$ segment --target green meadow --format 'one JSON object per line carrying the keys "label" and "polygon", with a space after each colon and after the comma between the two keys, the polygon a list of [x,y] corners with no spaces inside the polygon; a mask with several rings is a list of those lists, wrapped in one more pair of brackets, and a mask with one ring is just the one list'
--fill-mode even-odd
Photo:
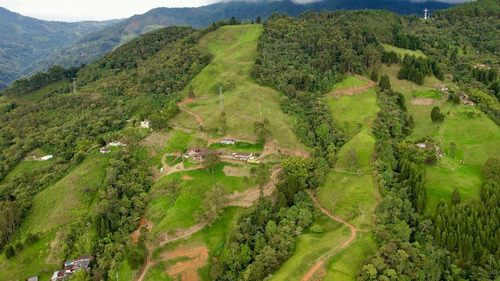
{"label": "green meadow", "polygon": [[386,44],[382,44],[386,52],[390,52],[393,51],[399,55],[403,58],[404,58],[405,54],[411,55],[415,55],[417,57],[428,57],[420,50],[412,50],[400,48],[392,45]]}
{"label": "green meadow", "polygon": [[363,265],[364,260],[375,253],[379,249],[373,233],[362,233],[358,232],[356,240],[353,241],[351,245],[333,256],[327,261],[326,269],[327,273],[323,280],[350,280],[355,281],[358,271]]}
{"label": "green meadow", "polygon": [[6,260],[4,255],[0,255],[0,280],[25,280],[30,277],[34,276],[38,276],[40,280],[49,280],[55,270],[59,269],[60,264],[47,261],[51,250],[50,243],[55,239],[55,234],[51,233],[42,237],[36,242],[26,247],[9,260]]}
{"label": "green meadow", "polygon": [[102,154],[97,154],[89,157],[80,165],[57,183],[47,188],[35,196],[33,200],[33,204],[24,221],[22,227],[22,232],[42,233],[55,230],[59,227],[78,220],[86,215],[90,210],[96,195],[104,180],[108,163],[107,156]]}
{"label": "green meadow", "polygon": [[[176,173],[161,178],[151,189],[152,198],[147,208],[146,217],[155,222],[154,233],[172,230],[179,228],[187,228],[197,223],[193,215],[195,211],[200,210],[200,206],[204,193],[216,184],[220,184],[224,187],[225,191],[229,194],[237,190],[241,191],[252,186],[253,184],[252,180],[239,177],[226,176],[223,171],[223,167],[230,164],[220,164],[212,173],[201,169]],[[177,194],[171,195],[168,189],[173,183],[179,185]],[[193,180],[182,179],[182,176],[187,176]]]}
{"label": "green meadow", "polygon": [[319,225],[323,229],[323,233],[313,233],[308,229],[296,239],[296,247],[293,256],[285,262],[279,270],[275,272],[270,280],[298,280],[321,258],[326,258],[332,255],[339,250],[340,245],[346,241],[350,236],[350,230],[346,227],[323,214],[318,211],[318,217],[312,225]]}
{"label": "green meadow", "polygon": [[[455,188],[459,189],[462,200],[466,200],[479,197],[479,192],[483,179],[481,167],[490,157],[500,157],[500,128],[480,111],[476,108],[472,106],[463,106],[461,105],[450,108],[450,113],[446,116],[443,124],[439,125],[435,138],[439,141],[439,146],[443,149],[445,156],[441,158],[438,165],[426,168],[426,175],[428,190],[428,208],[432,211],[442,197],[450,203],[451,195]],[[456,143],[456,148],[454,158],[450,154],[450,143]]]}
{"label": "green meadow", "polygon": [[[344,145],[336,155],[338,159],[335,165],[335,170],[339,171],[356,172],[369,172],[373,170],[371,163],[372,158],[374,150],[375,140],[371,133],[367,130],[363,130]],[[354,167],[348,155],[350,150],[354,150],[356,153],[357,163]]]}
{"label": "green meadow", "polygon": [[[205,132],[214,134],[216,129],[219,125],[219,117],[220,113],[219,104],[219,87],[223,87],[223,105],[228,127],[228,133],[234,138],[254,143],[254,123],[265,118],[269,119],[272,136],[280,146],[288,148],[304,148],[293,132],[293,120],[281,111],[280,104],[280,94],[271,88],[261,86],[257,84],[249,77],[257,55],[257,43],[262,30],[262,25],[244,25],[240,26],[227,26],[208,34],[201,39],[199,44],[207,48],[214,56],[210,64],[201,71],[189,84],[184,91],[185,96],[192,85],[196,97],[203,98],[183,106],[201,116],[205,124]],[[171,121],[187,128],[197,129],[198,125],[194,117],[182,111]]]}
{"label": "green meadow", "polygon": [[332,91],[344,89],[348,89],[356,87],[364,86],[368,84],[368,82],[364,80],[358,78],[353,75],[346,75],[342,81],[338,83],[335,84],[331,90]]}
{"label": "green meadow", "polygon": [[326,98],[326,102],[331,111],[334,121],[341,126],[352,136],[367,128],[372,121],[376,118],[376,114],[380,109],[376,103],[376,95],[375,90],[370,89],[362,93],[351,96],[345,95],[338,100],[333,97]]}

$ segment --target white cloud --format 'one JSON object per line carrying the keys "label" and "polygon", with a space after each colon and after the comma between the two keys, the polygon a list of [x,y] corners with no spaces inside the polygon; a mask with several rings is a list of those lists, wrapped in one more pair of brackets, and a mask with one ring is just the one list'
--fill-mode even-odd
{"label": "white cloud", "polygon": [[76,21],[85,20],[99,20],[123,18],[129,17],[135,14],[141,14],[158,7],[195,7],[210,4],[218,0],[191,0],[187,1],[179,0],[136,0],[132,1],[128,0],[55,0],[0,0],[0,6],[20,14],[46,20]]}
{"label": "white cloud", "polygon": [[[135,14],[141,14],[158,7],[197,7],[221,1],[222,0],[0,0],[0,6],[4,7],[10,10],[24,15],[47,20],[75,21],[88,20],[99,20],[123,18],[129,17]],[[293,2],[303,4],[322,1],[323,0],[292,0]],[[441,0],[442,2],[455,3],[467,1],[468,0]],[[403,1],[425,1],[423,0],[400,0]],[[261,0],[246,0],[249,1],[263,1]],[[227,1],[236,1],[234,0],[224,0]]]}

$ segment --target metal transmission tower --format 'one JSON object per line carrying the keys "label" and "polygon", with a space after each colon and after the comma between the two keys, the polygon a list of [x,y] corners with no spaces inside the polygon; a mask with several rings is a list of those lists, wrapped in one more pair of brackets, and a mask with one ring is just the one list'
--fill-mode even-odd
{"label": "metal transmission tower", "polygon": [[76,85],[76,78],[72,78],[73,82],[73,91],[76,95],[77,90]]}
{"label": "metal transmission tower", "polygon": [[428,11],[429,11],[426,7],[424,10],[424,18],[425,20],[429,19],[428,15]]}
{"label": "metal transmission tower", "polygon": [[220,102],[219,108],[222,112],[223,108],[223,104],[222,91],[222,87],[219,87],[219,90]]}

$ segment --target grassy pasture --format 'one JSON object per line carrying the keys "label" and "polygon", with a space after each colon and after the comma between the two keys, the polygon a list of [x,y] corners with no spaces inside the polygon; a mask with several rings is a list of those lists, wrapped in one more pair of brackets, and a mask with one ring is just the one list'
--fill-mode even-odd
{"label": "grassy pasture", "polygon": [[[443,84],[443,82],[438,80],[435,76],[425,76],[423,85],[418,85],[413,82],[406,80],[400,80],[397,78],[400,67],[399,65],[393,64],[390,66],[383,64],[380,69],[380,75],[386,74],[389,76],[391,85],[393,90],[400,92],[404,94],[412,93],[415,91],[421,91],[436,90],[437,86]],[[407,98],[407,103],[411,100]]]}
{"label": "grassy pasture", "polygon": [[106,170],[108,163],[107,156],[102,154],[97,154],[89,157],[79,166],[58,182],[39,193],[34,197],[33,204],[22,225],[21,231],[24,233],[30,232],[34,233],[51,231],[61,226],[72,222],[79,219],[87,214],[93,202],[94,198],[102,183],[106,174]]}
{"label": "grassy pasture", "polygon": [[400,48],[392,45],[386,44],[382,44],[386,52],[390,52],[393,51],[399,55],[403,58],[404,58],[405,54],[411,55],[415,55],[417,57],[422,57],[426,58],[427,56],[420,50],[412,50]]}
{"label": "grassy pasture", "polygon": [[[479,190],[483,180],[481,166],[491,157],[500,157],[500,128],[492,121],[476,108],[471,106],[458,106],[450,108],[450,114],[446,116],[444,123],[440,125],[437,135],[439,145],[444,151],[445,157],[440,159],[440,163],[436,166],[426,168],[426,176],[428,187],[428,209],[433,210],[441,198],[449,202],[452,193],[458,186],[462,200],[466,200],[479,197]],[[450,157],[450,142],[456,143],[456,148],[455,157]]]}
{"label": "grassy pasture", "polygon": [[[338,159],[335,165],[335,170],[338,170],[352,172],[368,172],[374,169],[370,163],[372,158],[375,143],[375,139],[372,135],[368,130],[364,130],[355,136],[341,148],[337,155]],[[357,164],[355,168],[351,170],[351,164],[348,158],[348,154],[351,149],[354,149],[357,155]]]}
{"label": "grassy pasture", "polygon": [[[254,143],[254,123],[267,118],[270,122],[270,130],[279,145],[288,148],[303,148],[303,146],[292,131],[293,120],[281,111],[280,104],[280,94],[273,89],[256,84],[250,77],[251,70],[257,57],[257,47],[258,39],[262,31],[262,25],[244,25],[240,26],[227,26],[208,34],[201,39],[199,44],[207,48],[215,56],[210,64],[201,71],[189,84],[184,91],[185,96],[192,85],[196,96],[205,98],[184,106],[202,117],[205,124],[205,128],[208,133],[215,134],[215,130],[219,124],[219,87],[223,87],[223,105],[228,127],[228,132],[234,138]],[[197,129],[198,125],[193,117],[185,112],[181,112],[172,121],[188,128]]]}
{"label": "grassy pasture", "polygon": [[40,280],[49,280],[53,272],[59,268],[59,264],[55,263],[47,263],[46,260],[50,253],[50,243],[54,240],[55,236],[53,232],[42,237],[36,242],[26,247],[21,251],[16,253],[14,257],[7,261],[2,253],[0,256],[0,280],[24,280],[37,274]]}
{"label": "grassy pasture", "polygon": [[[200,170],[187,171],[173,174],[161,178],[152,188],[153,199],[150,202],[146,213],[146,217],[155,222],[154,233],[158,233],[164,231],[174,230],[178,228],[187,228],[197,223],[193,215],[195,211],[199,210],[205,192],[217,183],[223,185],[227,193],[231,193],[236,190],[241,191],[253,185],[252,180],[241,177],[230,177],[225,175],[223,171],[223,167],[230,164],[220,164],[213,173]],[[181,185],[177,198],[172,202],[171,196],[165,195],[168,184],[173,182],[177,182]],[[181,175],[190,176],[194,180],[183,180]]]}
{"label": "grassy pasture", "polygon": [[362,93],[351,96],[344,95],[338,100],[333,97],[326,98],[326,102],[332,113],[333,120],[340,125],[352,136],[358,133],[362,130],[368,127],[368,123],[372,122],[375,118],[377,113],[380,109],[376,103],[376,95],[375,90],[370,89]]}
{"label": "grassy pasture", "polygon": [[293,256],[283,264],[279,270],[273,274],[271,280],[298,280],[319,260],[317,259],[331,251],[337,251],[339,246],[350,237],[350,230],[346,227],[332,220],[325,215],[321,213],[320,214],[314,223],[320,225],[323,229],[323,233],[312,233],[308,229],[296,239],[296,247]]}
{"label": "grassy pasture", "polygon": [[336,90],[347,89],[351,89],[349,88],[364,86],[368,84],[368,82],[364,80],[358,78],[353,75],[346,75],[344,79],[340,82],[335,84],[331,90],[331,92]]}
{"label": "grassy pasture", "polygon": [[357,227],[362,228],[369,228],[371,223],[371,214],[367,214],[363,222],[359,214],[359,208],[367,212],[372,207],[376,200],[374,196],[374,180],[372,174],[356,175],[334,171],[330,171],[326,180],[325,185],[319,188],[317,193],[317,197],[321,204],[333,214],[338,216],[350,222]]}
{"label": "grassy pasture", "polygon": [[372,233],[358,233],[357,239],[347,248],[331,257],[328,261],[326,269],[327,273],[323,280],[356,280],[356,274],[363,264],[363,261],[369,256],[374,254],[378,250],[378,246]]}

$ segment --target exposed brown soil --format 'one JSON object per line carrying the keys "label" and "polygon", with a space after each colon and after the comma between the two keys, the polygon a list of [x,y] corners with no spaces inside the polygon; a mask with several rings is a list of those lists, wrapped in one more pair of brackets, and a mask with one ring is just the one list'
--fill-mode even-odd
{"label": "exposed brown soil", "polygon": [[172,131],[168,133],[163,133],[155,131],[154,132],[143,140],[141,141],[141,145],[151,148],[160,147],[164,147],[165,145],[168,141],[174,134],[174,132]]}
{"label": "exposed brown soil", "polygon": [[261,191],[262,191],[264,197],[268,197],[272,195],[272,194],[276,188],[276,184],[278,181],[278,177],[281,170],[277,164],[272,172],[270,181],[262,187],[256,186],[246,190],[242,192],[236,192],[226,197],[230,200],[229,201],[226,206],[232,206],[251,207],[254,203],[258,201]]}
{"label": "exposed brown soil", "polygon": [[185,239],[189,238],[191,235],[199,231],[204,228],[207,224],[208,223],[202,222],[186,229],[177,229],[174,234],[170,235],[166,233],[162,233],[158,235],[160,240],[159,245],[162,246],[168,243],[170,243],[178,240]]}
{"label": "exposed brown soil", "polygon": [[136,230],[132,232],[131,241],[135,244],[138,240],[140,236],[140,231],[142,227],[146,227],[146,228],[151,234],[152,228],[153,230],[154,223],[150,221],[147,221],[147,219],[143,217],[139,220],[140,225],[139,226]]}
{"label": "exposed brown soil", "polygon": [[375,82],[363,76],[357,75],[359,74],[354,74],[354,76],[360,79],[368,82],[368,84],[364,86],[360,86],[348,89],[342,89],[336,90],[325,95],[328,96],[333,96],[337,99],[338,99],[343,95],[347,95],[352,96],[352,95],[361,93],[375,86]]}
{"label": "exposed brown soil", "polygon": [[300,157],[304,159],[310,157],[309,152],[306,151],[301,149],[290,149],[284,148],[271,144],[266,144],[264,147],[264,151],[258,159],[264,159],[267,155],[276,154],[280,154],[298,157]]}
{"label": "exposed brown soil", "polygon": [[418,105],[432,105],[434,103],[434,99],[430,98],[413,98],[410,102],[411,104]]}
{"label": "exposed brown soil", "polygon": [[241,177],[249,176],[250,174],[250,167],[248,166],[233,167],[229,166],[224,166],[223,171],[226,176]]}
{"label": "exposed brown soil", "polygon": [[180,275],[181,280],[201,280],[197,273],[198,269],[204,266],[208,263],[209,253],[209,249],[205,246],[199,246],[194,248],[186,249],[181,245],[175,250],[161,255],[160,259],[164,261],[174,259],[181,257],[187,257],[191,260],[174,263],[176,264],[170,267],[165,271],[172,277]]}
{"label": "exposed brown soil", "polygon": [[186,175],[182,175],[181,178],[184,180],[194,180],[194,178]]}

